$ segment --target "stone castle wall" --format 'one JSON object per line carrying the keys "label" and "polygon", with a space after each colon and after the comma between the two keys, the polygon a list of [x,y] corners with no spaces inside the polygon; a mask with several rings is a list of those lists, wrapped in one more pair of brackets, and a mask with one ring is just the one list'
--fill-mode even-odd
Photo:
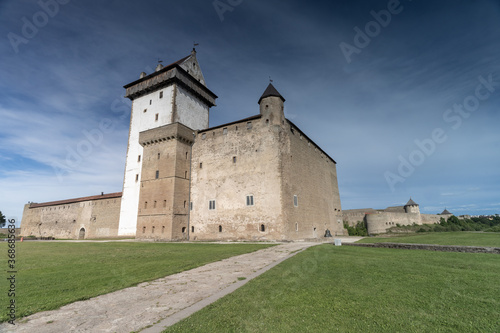
{"label": "stone castle wall", "polygon": [[40,204],[29,204],[25,205],[21,226],[21,236],[51,237],[67,239],[79,239],[81,236],[79,231],[84,230],[84,238],[105,238],[118,236],[118,228],[120,209],[121,193],[116,193],[99,196],[91,197],[82,200],[78,199],[61,201],[57,202]]}
{"label": "stone castle wall", "polygon": [[283,147],[283,190],[282,203],[284,214],[286,239],[294,240],[315,238],[322,239],[327,228],[333,236],[344,234],[341,206],[337,178],[336,163],[291,122],[287,122],[285,127],[286,143]]}
{"label": "stone castle wall", "polygon": [[[199,132],[193,146],[191,190],[190,235],[190,240],[261,240],[280,239],[284,238],[280,190],[281,186],[280,127],[269,124],[260,115],[229,124]],[[216,206],[211,207],[210,201]],[[253,203],[246,201],[253,199]]]}
{"label": "stone castle wall", "polygon": [[397,225],[411,225],[415,224],[419,225],[422,224],[419,213],[405,213],[383,212],[374,213],[368,214],[366,216],[367,229],[369,234],[376,234],[385,233],[388,229]]}

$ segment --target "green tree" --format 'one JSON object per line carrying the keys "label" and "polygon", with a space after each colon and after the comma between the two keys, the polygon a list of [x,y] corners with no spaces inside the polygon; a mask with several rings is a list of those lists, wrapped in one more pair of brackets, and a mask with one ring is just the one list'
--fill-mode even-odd
{"label": "green tree", "polygon": [[4,227],[6,223],[6,219],[4,215],[3,215],[1,211],[0,212],[0,228],[3,228]]}

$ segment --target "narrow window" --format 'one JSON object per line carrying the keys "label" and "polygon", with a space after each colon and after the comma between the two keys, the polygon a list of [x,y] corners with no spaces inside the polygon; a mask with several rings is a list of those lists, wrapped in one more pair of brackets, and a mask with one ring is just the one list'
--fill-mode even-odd
{"label": "narrow window", "polygon": [[218,228],[219,229],[219,233],[223,232],[222,231],[222,227],[220,224]]}
{"label": "narrow window", "polygon": [[192,212],[193,208],[193,202],[190,202],[190,209]]}
{"label": "narrow window", "polygon": [[298,199],[297,195],[294,195],[293,202],[295,207],[298,207]]}
{"label": "narrow window", "polygon": [[250,129],[248,130],[252,129],[252,122],[247,122],[247,129]]}
{"label": "narrow window", "polygon": [[186,206],[187,202],[185,200],[184,202],[184,208],[186,208]]}
{"label": "narrow window", "polygon": [[160,99],[163,98],[163,91],[160,91],[159,96]]}
{"label": "narrow window", "polygon": [[152,233],[155,233],[155,226],[152,226]]}
{"label": "narrow window", "polygon": [[223,128],[223,135],[227,135],[228,130],[227,127],[225,128]]}
{"label": "narrow window", "polygon": [[199,168],[202,169],[203,165],[200,161]]}
{"label": "narrow window", "polygon": [[266,119],[266,125],[270,124],[269,123],[269,119]]}
{"label": "narrow window", "polygon": [[150,106],[152,104],[152,100],[150,100]]}
{"label": "narrow window", "polygon": [[248,196],[246,198],[246,202],[247,206],[253,206],[254,204],[254,200],[253,195]]}
{"label": "narrow window", "polygon": [[143,113],[146,113],[147,111],[147,109],[145,109],[144,108]]}
{"label": "narrow window", "polygon": [[159,177],[159,170],[157,170],[156,173],[155,178],[158,179]]}
{"label": "narrow window", "polygon": [[139,178],[139,174],[136,174],[136,182],[138,182]]}
{"label": "narrow window", "polygon": [[165,226],[162,226],[162,234],[163,234],[165,230]]}
{"label": "narrow window", "polygon": [[290,128],[292,134],[296,134],[294,132],[294,129],[292,128]]}
{"label": "narrow window", "polygon": [[203,140],[206,139],[206,133],[202,133],[202,138]]}
{"label": "narrow window", "polygon": [[165,208],[167,204],[167,200],[164,200],[163,203],[163,207]]}
{"label": "narrow window", "polygon": [[236,163],[237,159],[235,155],[233,158],[233,163]]}
{"label": "narrow window", "polygon": [[153,208],[156,208],[157,204],[157,202],[155,199]]}
{"label": "narrow window", "polygon": [[238,131],[238,126],[235,126],[235,131]]}
{"label": "narrow window", "polygon": [[216,206],[216,204],[215,200],[210,200],[209,203],[209,210],[215,210]]}
{"label": "narrow window", "polygon": [[158,121],[159,117],[159,116],[158,112],[155,116],[155,121]]}
{"label": "narrow window", "polygon": [[185,155],[186,159],[188,159],[188,152],[186,152]]}
{"label": "narrow window", "polygon": [[295,229],[298,233],[298,223],[295,223]]}
{"label": "narrow window", "polygon": [[182,227],[182,233],[184,234],[186,231],[186,227]]}
{"label": "narrow window", "polygon": [[265,231],[265,227],[263,223],[260,227],[260,231],[263,232]]}
{"label": "narrow window", "polygon": [[191,228],[191,232],[194,233],[194,229],[195,230],[193,225]]}
{"label": "narrow window", "polygon": [[187,179],[187,171],[185,171],[185,179]]}
{"label": "narrow window", "polygon": [[147,200],[144,205],[144,209],[147,209],[148,204]]}
{"label": "narrow window", "polygon": [[157,159],[160,159],[161,154],[159,152],[157,155]]}
{"label": "narrow window", "polygon": [[146,231],[146,229],[145,225],[142,229],[142,230],[143,235]]}
{"label": "narrow window", "polygon": [[141,160],[141,155],[138,155],[138,162],[142,161]]}

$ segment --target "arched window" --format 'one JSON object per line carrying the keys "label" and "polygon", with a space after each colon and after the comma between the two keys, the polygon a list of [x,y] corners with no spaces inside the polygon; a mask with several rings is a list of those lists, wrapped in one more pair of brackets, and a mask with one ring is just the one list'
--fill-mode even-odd
{"label": "arched window", "polygon": [[265,231],[265,226],[263,223],[260,227],[260,231],[263,232]]}
{"label": "arched window", "polygon": [[219,225],[219,232],[222,232],[222,227],[223,226]]}

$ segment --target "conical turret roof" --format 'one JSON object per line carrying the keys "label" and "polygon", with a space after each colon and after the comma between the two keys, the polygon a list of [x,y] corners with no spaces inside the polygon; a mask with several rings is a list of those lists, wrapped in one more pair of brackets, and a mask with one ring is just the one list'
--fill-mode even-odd
{"label": "conical turret roof", "polygon": [[266,89],[263,94],[260,98],[258,102],[260,104],[262,99],[267,98],[265,97],[270,97],[272,96],[281,98],[282,101],[285,102],[285,100],[283,96],[278,92],[274,86],[270,83]]}
{"label": "conical turret roof", "polygon": [[453,214],[446,209],[439,215],[451,215]]}
{"label": "conical turret roof", "polygon": [[411,197],[410,199],[405,206],[410,206],[415,205],[413,206],[418,206],[418,204],[413,201]]}

